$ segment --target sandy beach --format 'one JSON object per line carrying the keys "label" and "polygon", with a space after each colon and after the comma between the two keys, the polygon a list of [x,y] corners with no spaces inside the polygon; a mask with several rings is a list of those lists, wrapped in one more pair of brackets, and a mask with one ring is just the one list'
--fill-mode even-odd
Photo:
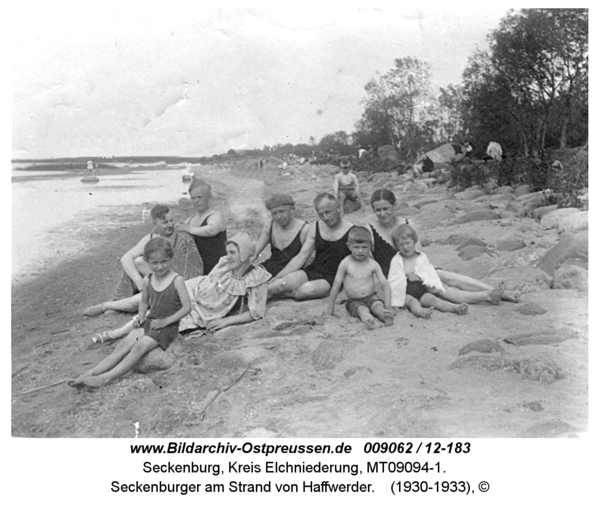
{"label": "sandy beach", "polygon": [[[81,312],[88,306],[109,298],[120,273],[118,258],[152,228],[144,213],[155,202],[170,203],[181,220],[189,210],[180,201],[188,187],[181,182],[181,169],[101,176],[101,184],[85,189],[77,177],[56,175],[46,183],[47,208],[38,212],[40,181],[13,183],[13,248],[18,247],[20,263],[13,264],[12,313],[12,435],[18,437],[132,437],[139,422],[139,437],[494,437],[569,437],[588,430],[588,289],[551,289],[553,277],[535,266],[558,244],[566,232],[516,210],[515,195],[454,194],[444,186],[408,182],[390,174],[359,175],[365,202],[373,190],[388,185],[400,199],[399,214],[419,222],[426,253],[435,265],[494,283],[502,281],[507,289],[520,293],[520,303],[471,305],[466,316],[438,313],[423,321],[402,310],[393,327],[367,331],[340,306],[335,317],[324,317],[324,300],[301,302],[282,300],[270,303],[265,320],[175,342],[167,354],[146,358],[135,372],[98,391],[75,390],[63,384],[27,394],[20,393],[75,376],[110,353],[114,344],[92,344],[93,334],[123,324],[130,316],[121,313],[86,319]],[[242,228],[256,236],[266,213],[260,202],[269,191],[287,191],[295,195],[298,218],[315,221],[312,200],[317,192],[329,190],[336,167],[307,165],[281,170],[221,169],[202,173],[215,188],[215,205],[227,215],[229,232]],[[490,252],[469,258],[459,251],[464,238],[474,237],[486,243]],[[463,217],[484,209],[496,211],[496,218],[468,221]],[[347,216],[358,225],[372,218],[371,208]],[[36,226],[35,240],[14,234],[19,227]],[[513,237],[524,244],[513,249],[500,246],[500,240]]]}

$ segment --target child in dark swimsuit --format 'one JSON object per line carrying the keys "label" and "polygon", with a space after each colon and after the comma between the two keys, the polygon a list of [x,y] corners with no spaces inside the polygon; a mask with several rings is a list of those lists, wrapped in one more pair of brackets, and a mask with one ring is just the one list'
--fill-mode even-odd
{"label": "child in dark swimsuit", "polygon": [[75,379],[68,381],[71,387],[100,387],[130,371],[140,360],[146,354],[159,346],[165,351],[177,335],[180,320],[191,312],[191,302],[183,278],[172,270],[173,249],[169,241],[163,238],[153,238],[145,245],[144,258],[152,272],[143,281],[142,299],[139,306],[138,316],[132,323],[133,328],[126,338],[118,344],[113,352],[93,368]]}
{"label": "child in dark swimsuit", "polygon": [[[199,328],[214,331],[233,325],[248,323],[264,317],[266,311],[267,283],[271,276],[263,267],[252,265],[250,260],[255,252],[255,244],[246,233],[238,233],[226,242],[226,256],[221,258],[218,263],[209,274],[185,281],[185,286],[191,301],[191,310],[179,323],[179,331],[193,330]],[[110,332],[110,338],[117,339],[127,334],[132,328],[131,320],[124,326]]]}
{"label": "child in dark swimsuit", "polygon": [[402,224],[395,229],[392,235],[393,244],[399,252],[391,261],[388,278],[392,291],[392,307],[407,307],[413,314],[426,319],[430,317],[434,308],[443,312],[453,312],[463,316],[468,310],[467,303],[455,304],[438,298],[434,293],[443,293],[445,289],[436,271],[424,253],[415,251],[415,246],[418,241],[418,236],[414,229],[408,224]]}

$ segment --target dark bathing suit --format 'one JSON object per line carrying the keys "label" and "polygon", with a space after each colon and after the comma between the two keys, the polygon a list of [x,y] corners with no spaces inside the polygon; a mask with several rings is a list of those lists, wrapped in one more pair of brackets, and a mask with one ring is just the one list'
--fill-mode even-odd
{"label": "dark bathing suit", "polygon": [[392,258],[398,253],[395,249],[379,235],[373,225],[370,225],[373,233],[374,241],[374,246],[373,257],[377,263],[381,266],[384,275],[387,279],[389,273],[390,265]]}
{"label": "dark bathing suit", "polygon": [[[384,275],[387,279],[389,273],[390,265],[392,258],[398,253],[395,249],[379,235],[373,225],[370,225],[373,233],[374,241],[374,246],[373,257],[381,267]],[[428,292],[427,289],[421,281],[407,281],[406,294],[409,294],[418,300],[420,300],[422,296]]]}
{"label": "dark bathing suit", "polygon": [[422,281],[413,281],[407,280],[406,294],[412,296],[419,301],[428,291],[426,287]]}
{"label": "dark bathing suit", "polygon": [[289,262],[293,258],[299,253],[302,247],[302,243],[300,237],[302,231],[307,224],[305,221],[300,230],[291,243],[285,248],[281,250],[274,246],[272,235],[272,225],[271,227],[269,240],[271,247],[271,257],[261,264],[272,276],[276,276]]}
{"label": "dark bathing suit", "polygon": [[321,237],[319,226],[320,220],[316,224],[315,247],[315,257],[313,262],[307,268],[303,269],[307,276],[309,281],[324,279],[332,286],[339,266],[342,260],[351,253],[347,246],[348,235],[351,228],[339,239],[335,241],[327,241]]}
{"label": "dark bathing suit", "polygon": [[[226,249],[227,233],[225,229],[212,237],[201,237],[194,235],[193,236],[196,246],[202,258],[204,266],[204,274],[208,275],[212,270],[222,256],[226,255]],[[204,220],[199,227],[207,226],[208,218],[213,214],[209,214]]]}
{"label": "dark bathing suit", "polygon": [[151,282],[152,274],[148,275],[148,304],[150,310],[142,327],[143,327],[145,334],[155,340],[162,349],[165,351],[177,335],[179,330],[179,321],[159,329],[151,329],[150,324],[153,319],[163,319],[172,315],[182,308],[182,304],[180,300],[179,295],[174,283],[177,275],[172,281],[163,291],[156,291],[153,287]]}

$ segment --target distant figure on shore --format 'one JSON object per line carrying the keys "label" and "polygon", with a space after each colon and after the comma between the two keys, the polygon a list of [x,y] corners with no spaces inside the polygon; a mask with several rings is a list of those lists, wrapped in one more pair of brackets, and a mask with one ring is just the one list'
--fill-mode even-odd
{"label": "distant figure on shore", "polygon": [[212,198],[212,187],[201,179],[193,178],[189,188],[189,195],[196,214],[182,224],[177,225],[177,229],[191,234],[203,261],[205,272],[210,272],[218,262],[221,257],[225,255],[225,244],[227,240],[226,223],[224,216],[218,211],[211,208]]}
{"label": "distant figure on shore", "polygon": [[466,158],[473,149],[471,145],[467,140],[460,144],[452,143],[447,143],[427,152],[419,158],[412,168],[415,176],[418,177],[425,173],[432,172],[436,163],[443,163],[454,164]]}
{"label": "distant figure on shore", "polygon": [[486,162],[489,160],[493,160],[498,162],[502,162],[504,158],[503,150],[500,144],[492,141],[488,145],[486,149],[486,154],[483,158],[483,161]]}
{"label": "distant figure on shore", "polygon": [[87,162],[87,173],[81,178],[81,182],[88,183],[95,183],[99,182],[99,178],[96,175],[96,167],[92,159]]}
{"label": "distant figure on shore", "polygon": [[[371,234],[367,228],[360,226],[355,226],[350,229],[347,245],[351,252],[340,264],[330,294],[328,306],[328,313],[334,316],[336,301],[340,291],[343,287],[348,297],[345,307],[351,315],[359,319],[370,329],[375,329],[378,325],[373,315],[387,326],[393,325],[394,319],[394,313],[391,309],[391,291],[390,286],[379,265],[371,256],[371,252],[373,245]],[[377,293],[376,278],[384,293],[383,301]]]}
{"label": "distant figure on shore", "polygon": [[[347,245],[348,234],[353,225],[341,217],[340,203],[336,197],[328,193],[321,193],[315,198],[314,204],[319,220],[309,225],[309,230],[305,243],[300,251],[273,279],[269,285],[269,298],[276,297],[289,297],[300,300],[328,297],[340,263],[350,252]],[[303,267],[313,252],[315,252],[314,260],[307,268]]]}
{"label": "distant figure on shore", "polygon": [[341,172],[335,175],[333,186],[333,195],[340,201],[340,210],[342,217],[344,214],[344,206],[346,199],[355,202],[357,201],[364,210],[364,205],[360,193],[359,182],[357,176],[351,172],[351,164],[349,160],[342,160],[340,163]]}
{"label": "distant figure on shore", "polygon": [[306,240],[308,233],[308,223],[294,217],[295,203],[294,199],[288,194],[279,193],[271,196],[265,201],[266,208],[270,211],[271,217],[265,224],[256,245],[256,251],[251,261],[255,261],[266,246],[270,244],[271,256],[261,264],[271,275],[275,276],[299,253]]}
{"label": "distant figure on shore", "polygon": [[[167,205],[159,204],[151,209],[150,214],[154,227],[152,232],[146,235],[132,248],[123,255],[121,259],[122,273],[113,296],[113,301],[121,300],[132,296],[142,291],[144,277],[152,272],[144,256],[144,251],[147,244],[154,238],[161,237],[169,241],[175,254],[172,259],[172,265],[175,271],[185,279],[196,277],[203,274],[203,262],[190,235],[183,232],[178,232],[175,228],[171,211]],[[102,304],[87,308],[83,314],[93,317],[108,309],[101,310]]]}
{"label": "distant figure on shore", "polygon": [[143,281],[141,298],[137,318],[131,322],[127,338],[118,344],[112,353],[90,370],[75,379],[68,381],[68,385],[75,387],[101,387],[109,382],[126,374],[148,353],[159,346],[165,351],[179,333],[179,321],[191,311],[191,302],[183,278],[173,270],[171,262],[174,256],[174,252],[170,242],[161,236],[152,239],[145,245],[143,257],[151,272]]}

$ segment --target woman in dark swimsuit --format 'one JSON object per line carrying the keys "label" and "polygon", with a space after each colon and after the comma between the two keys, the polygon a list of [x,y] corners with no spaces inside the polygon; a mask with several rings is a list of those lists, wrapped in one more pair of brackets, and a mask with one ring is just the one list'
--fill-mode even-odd
{"label": "woman in dark swimsuit", "polygon": [[225,254],[227,236],[225,219],[221,213],[211,208],[211,186],[202,180],[194,178],[189,188],[189,195],[196,213],[183,224],[178,225],[177,228],[192,235],[204,264],[204,273],[208,274]]}
{"label": "woman in dark swimsuit", "polygon": [[[391,260],[397,252],[393,245],[392,232],[399,224],[406,223],[414,227],[414,223],[406,219],[396,216],[396,198],[393,192],[387,189],[378,189],[371,195],[371,205],[376,217],[370,224],[370,228],[373,235],[374,246],[373,257],[380,265],[385,276],[388,276]],[[502,299],[514,302],[518,301],[517,297],[512,296],[470,277],[442,270],[436,270],[445,287],[445,293],[438,296],[455,303],[475,303],[488,302],[496,304]]]}
{"label": "woman in dark swimsuit", "polygon": [[253,261],[257,259],[268,243],[271,251],[271,257],[262,263],[263,267],[275,277],[300,251],[306,239],[308,232],[308,227],[306,222],[294,217],[295,202],[291,196],[286,194],[274,194],[265,201],[265,205],[271,214],[271,218],[265,225],[257,242],[257,251],[252,259]]}

